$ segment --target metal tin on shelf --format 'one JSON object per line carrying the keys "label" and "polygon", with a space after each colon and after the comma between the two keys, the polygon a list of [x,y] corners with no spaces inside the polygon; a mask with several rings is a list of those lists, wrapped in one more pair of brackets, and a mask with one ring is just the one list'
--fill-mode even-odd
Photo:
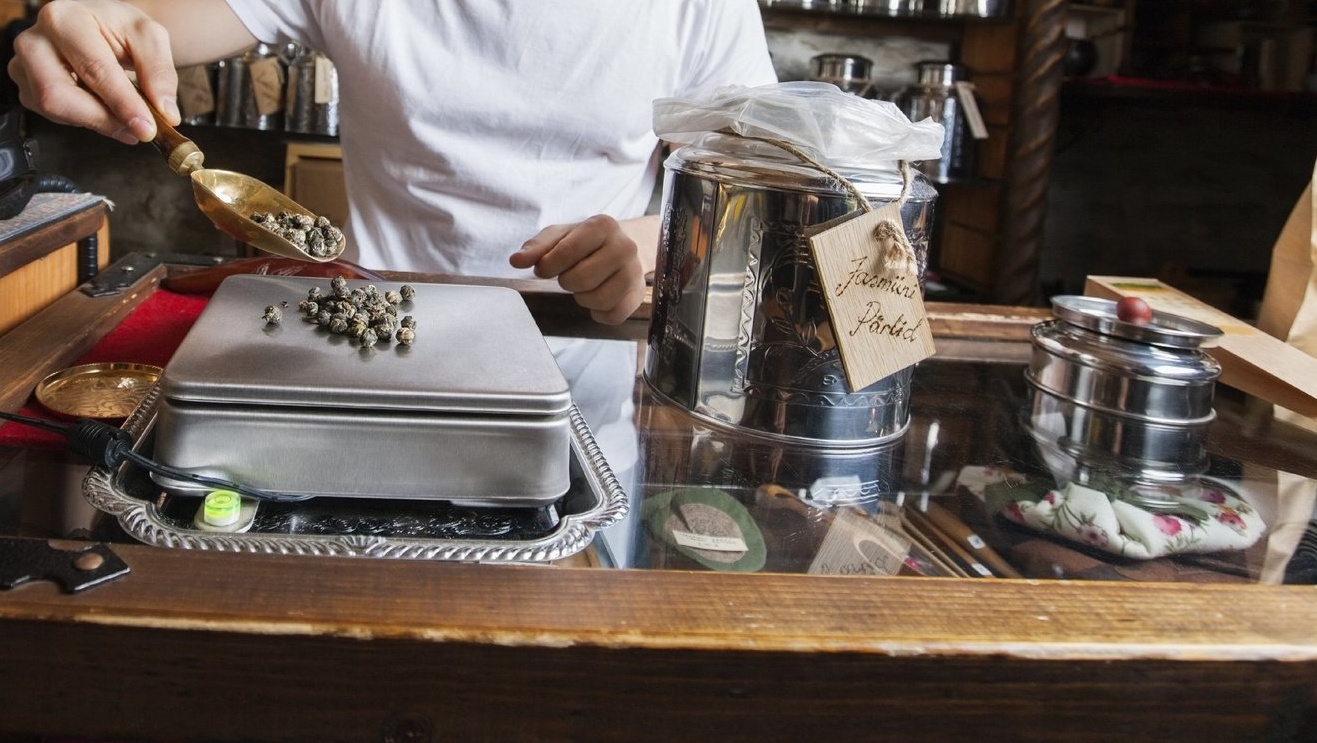
{"label": "metal tin on shelf", "polygon": [[1010,5],[1008,0],[916,0],[917,8],[923,11],[951,17],[992,18],[1004,17],[1009,13]]}
{"label": "metal tin on shelf", "polygon": [[281,130],[284,121],[283,90],[265,91],[267,95],[274,92],[279,95],[278,106],[271,110],[262,110],[253,81],[254,67],[265,65],[279,65],[278,78],[282,81],[286,75],[286,58],[291,49],[285,47],[282,53],[273,45],[260,43],[239,55],[222,60],[217,66],[216,99],[216,123],[224,126],[262,130]]}
{"label": "metal tin on shelf", "polygon": [[337,71],[328,57],[314,50],[304,49],[289,64],[286,96],[285,127],[288,131],[335,136],[339,134],[339,114],[340,94]]}
{"label": "metal tin on shelf", "polygon": [[837,53],[827,53],[814,56],[810,61],[810,79],[814,81],[833,83],[844,91],[863,97],[869,97],[873,89],[871,77],[872,69],[872,61],[861,55]]}
{"label": "metal tin on shelf", "polygon": [[769,8],[786,8],[803,11],[825,13],[897,16],[928,16],[954,18],[1003,18],[1010,14],[1010,0],[759,0],[762,7]]}
{"label": "metal tin on shelf", "polygon": [[916,64],[916,82],[897,94],[895,100],[905,114],[913,121],[929,118],[943,124],[945,135],[940,158],[921,162],[917,165],[923,173],[935,182],[944,183],[968,178],[974,175],[977,146],[967,121],[964,105],[956,88],[956,83],[967,80],[968,72],[964,66],[941,61],[927,61]]}

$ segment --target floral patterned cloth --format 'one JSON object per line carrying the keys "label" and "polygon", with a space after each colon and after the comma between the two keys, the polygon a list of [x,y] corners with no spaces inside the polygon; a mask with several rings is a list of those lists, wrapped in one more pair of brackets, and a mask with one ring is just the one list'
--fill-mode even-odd
{"label": "floral patterned cloth", "polygon": [[1202,553],[1245,549],[1256,543],[1266,529],[1258,512],[1224,484],[1201,478],[1179,484],[1133,485],[1113,481],[1091,483],[1087,486],[1071,482],[1061,487],[1030,479],[1009,470],[987,467],[965,467],[957,481],[984,499],[988,510],[1016,523],[1124,557],[1147,559],[1182,553]]}

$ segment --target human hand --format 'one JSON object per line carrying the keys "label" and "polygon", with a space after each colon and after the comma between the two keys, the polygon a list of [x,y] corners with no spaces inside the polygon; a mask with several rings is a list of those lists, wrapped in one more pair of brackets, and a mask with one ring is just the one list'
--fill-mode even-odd
{"label": "human hand", "polygon": [[604,215],[597,215],[575,224],[549,226],[526,242],[519,251],[508,258],[512,266],[519,268],[532,268],[539,278],[556,278],[563,289],[573,293],[576,302],[591,311],[591,316],[600,323],[616,325],[625,321],[642,303],[645,291],[644,272],[635,241],[628,237],[616,220]]}
{"label": "human hand", "polygon": [[19,100],[25,107],[57,123],[84,127],[128,144],[152,140],[157,132],[152,114],[124,70],[129,67],[135,70],[143,92],[171,124],[177,124],[180,118],[176,102],[177,78],[166,29],[136,8],[114,0],[54,0],[41,8],[34,25],[14,40],[14,55],[7,70],[19,89]]}

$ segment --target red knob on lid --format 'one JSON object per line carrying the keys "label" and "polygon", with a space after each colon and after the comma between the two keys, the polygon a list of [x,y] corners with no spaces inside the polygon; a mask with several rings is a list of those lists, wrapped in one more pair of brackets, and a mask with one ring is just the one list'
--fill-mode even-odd
{"label": "red knob on lid", "polygon": [[1140,326],[1145,325],[1152,320],[1152,310],[1145,300],[1134,296],[1127,296],[1117,301],[1115,308],[1118,320]]}

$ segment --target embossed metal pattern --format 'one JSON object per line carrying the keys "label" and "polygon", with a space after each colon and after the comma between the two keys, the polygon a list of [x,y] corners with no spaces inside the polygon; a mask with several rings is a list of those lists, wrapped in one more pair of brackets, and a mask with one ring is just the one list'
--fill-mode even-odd
{"label": "embossed metal pattern", "polygon": [[[275,554],[489,562],[542,562],[561,559],[587,548],[598,531],[623,519],[629,508],[626,495],[577,409],[571,408],[573,485],[551,517],[545,509],[468,509],[436,510],[440,517],[399,519],[380,501],[354,499],[351,512],[333,514],[313,501],[279,505],[282,509],[272,528],[259,522],[244,534],[203,531],[181,521],[173,512],[193,510],[199,499],[160,494],[158,489],[141,490],[149,480],[125,466],[114,469],[94,467],[84,479],[83,492],[90,505],[114,517],[129,535],[147,544],[175,548]],[[140,449],[148,447],[159,400],[159,387],[154,387],[124,425]],[[300,519],[301,532],[273,531]],[[320,508],[312,519],[304,512]]]}
{"label": "embossed metal pattern", "polygon": [[[760,266],[758,253],[751,251],[747,257],[742,294],[740,321],[735,349],[736,353],[732,391],[745,391],[750,361],[750,352],[754,330],[754,325],[759,298]],[[752,240],[755,245],[762,241],[763,225],[756,220],[751,228]]]}

